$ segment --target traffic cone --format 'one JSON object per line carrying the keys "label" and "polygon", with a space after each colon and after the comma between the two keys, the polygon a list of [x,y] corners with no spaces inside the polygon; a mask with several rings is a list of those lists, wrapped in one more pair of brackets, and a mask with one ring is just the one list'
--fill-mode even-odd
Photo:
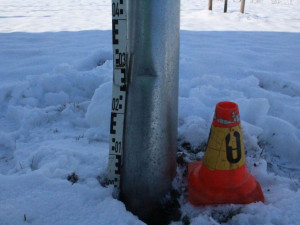
{"label": "traffic cone", "polygon": [[193,205],[204,205],[227,204],[246,204],[260,201],[264,202],[264,197],[260,185],[246,168],[245,159],[244,147],[239,114],[238,105],[232,102],[221,102],[216,105],[214,117],[203,162],[199,161],[189,163],[188,168],[188,178],[189,200]]}

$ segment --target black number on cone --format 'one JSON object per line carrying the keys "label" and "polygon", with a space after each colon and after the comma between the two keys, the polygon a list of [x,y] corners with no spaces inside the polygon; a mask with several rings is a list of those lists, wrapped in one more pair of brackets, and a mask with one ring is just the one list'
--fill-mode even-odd
{"label": "black number on cone", "polygon": [[[231,163],[236,163],[240,161],[242,156],[241,147],[240,137],[240,133],[236,131],[235,130],[234,134],[233,134],[236,139],[236,148],[232,148],[229,144],[231,136],[230,133],[226,136],[226,152],[227,160]],[[237,152],[237,158],[233,158],[233,151],[236,150]]]}

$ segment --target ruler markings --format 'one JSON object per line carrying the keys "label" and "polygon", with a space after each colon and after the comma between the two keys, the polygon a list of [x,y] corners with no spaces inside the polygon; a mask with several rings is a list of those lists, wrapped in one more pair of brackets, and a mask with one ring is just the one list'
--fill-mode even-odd
{"label": "ruler markings", "polygon": [[127,57],[127,23],[126,0],[112,0],[112,32],[113,54],[113,80],[112,103],[111,113],[110,134],[109,156],[108,175],[108,184],[114,185],[115,188],[119,189],[120,185],[120,177],[122,161],[123,149],[124,124],[126,97],[127,86],[126,83]]}

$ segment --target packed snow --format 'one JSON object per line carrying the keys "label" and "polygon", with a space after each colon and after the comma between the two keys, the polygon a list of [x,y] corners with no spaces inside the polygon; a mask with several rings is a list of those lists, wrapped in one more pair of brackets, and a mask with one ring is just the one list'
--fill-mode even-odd
{"label": "packed snow", "polygon": [[[111,0],[87,0],[83,1],[67,0],[45,0],[41,1],[1,0],[0,7],[0,225],[12,225],[27,224],[40,225],[145,224],[127,210],[123,203],[112,197],[112,188],[103,186],[107,174],[110,113],[112,80]],[[236,0],[228,0],[228,13],[222,13],[224,1],[213,1],[213,11],[207,11],[207,0],[181,0],[181,36],[178,141],[178,150],[187,151],[182,144],[189,143],[192,154],[185,160],[201,159],[211,124],[215,105],[220,101],[233,101],[238,103],[241,116],[246,155],[247,168],[261,184],[265,197],[265,203],[258,202],[247,205],[227,205],[196,207],[189,203],[186,196],[186,179],[180,166],[172,187],[181,193],[179,199],[181,215],[180,221],[171,221],[172,225],[183,224],[300,224],[300,165],[300,56],[300,0],[246,0],[245,14],[239,13],[240,3]]]}

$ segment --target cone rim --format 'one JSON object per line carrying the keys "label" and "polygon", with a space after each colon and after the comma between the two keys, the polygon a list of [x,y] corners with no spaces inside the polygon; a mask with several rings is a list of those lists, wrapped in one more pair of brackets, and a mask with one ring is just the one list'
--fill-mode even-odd
{"label": "cone rim", "polygon": [[213,125],[219,127],[232,127],[237,125],[240,124],[240,118],[238,105],[234,102],[227,101],[218,102],[215,108],[215,112],[213,121]]}
{"label": "cone rim", "polygon": [[216,107],[216,111],[229,111],[238,110],[238,105],[236,103],[229,101],[223,101],[218,103],[217,103]]}

